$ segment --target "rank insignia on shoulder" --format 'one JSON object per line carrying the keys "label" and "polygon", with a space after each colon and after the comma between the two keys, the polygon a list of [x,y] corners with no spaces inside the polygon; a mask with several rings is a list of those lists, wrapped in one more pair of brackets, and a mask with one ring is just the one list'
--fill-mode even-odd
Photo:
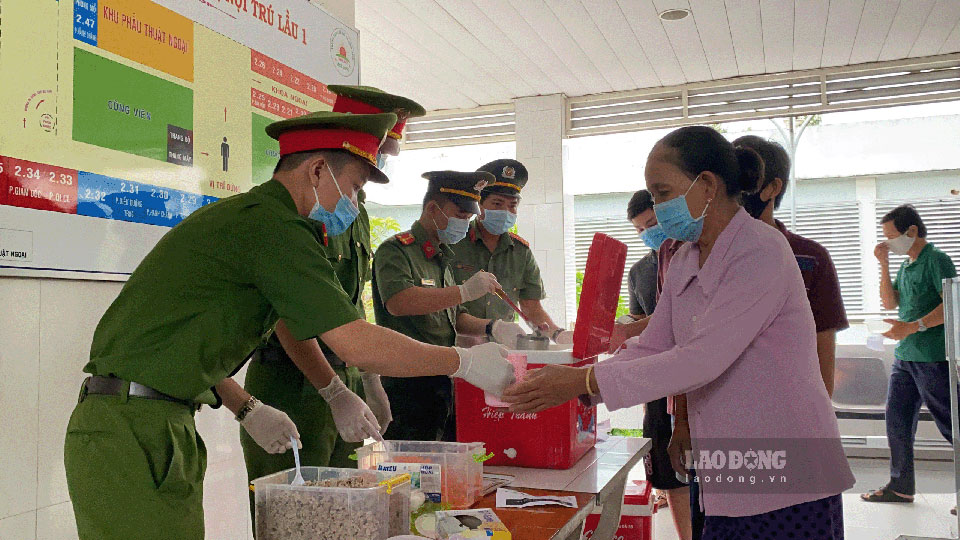
{"label": "rank insignia on shoulder", "polygon": [[524,239],[518,235],[514,233],[510,232],[510,237],[519,242],[525,246],[529,247],[529,242]]}
{"label": "rank insignia on shoulder", "polygon": [[415,243],[415,237],[409,232],[405,232],[396,235],[395,238],[400,241],[404,245],[409,245]]}
{"label": "rank insignia on shoulder", "polygon": [[423,278],[422,280],[421,278],[421,286],[426,287],[435,287],[436,285],[435,281],[436,280]]}

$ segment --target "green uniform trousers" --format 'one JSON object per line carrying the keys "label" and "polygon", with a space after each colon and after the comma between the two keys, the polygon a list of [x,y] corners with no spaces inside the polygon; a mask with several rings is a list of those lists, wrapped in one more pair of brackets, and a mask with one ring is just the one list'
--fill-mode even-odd
{"label": "green uniform trousers", "polygon": [[[252,361],[248,368],[244,386],[245,390],[266,404],[285,412],[295,424],[300,435],[302,447],[300,451],[301,466],[324,466],[356,469],[357,461],[349,458],[363,443],[349,443],[340,438],[329,406],[319,393],[292,362],[272,362]],[[241,428],[240,438],[249,481],[295,466],[293,453],[289,451],[282,454],[268,454]],[[358,368],[336,367],[334,371],[351,391],[363,397],[362,384]],[[254,513],[254,499],[252,491],[250,496],[252,516]]]}
{"label": "green uniform trousers", "polygon": [[77,405],[69,421],[64,448],[64,460],[69,491],[75,513],[80,540],[150,540],[157,539],[200,540],[204,539],[203,482],[207,459],[206,448],[195,428],[193,410],[181,404],[133,397],[89,395]]}

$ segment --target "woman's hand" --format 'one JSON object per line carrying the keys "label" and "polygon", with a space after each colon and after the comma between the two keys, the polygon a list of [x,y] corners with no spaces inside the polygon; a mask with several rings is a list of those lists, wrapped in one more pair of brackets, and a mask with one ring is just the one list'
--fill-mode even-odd
{"label": "woman's hand", "polygon": [[690,463],[687,463],[687,457],[692,449],[691,438],[688,425],[683,422],[677,422],[674,427],[671,439],[668,445],[667,451],[672,467],[678,474],[687,475]]}
{"label": "woman's hand", "polygon": [[507,388],[502,399],[512,404],[510,410],[516,412],[540,412],[567,402],[583,394],[587,394],[586,381],[587,368],[575,368],[566,366],[548,365],[543,368],[527,372],[526,376],[524,381]]}

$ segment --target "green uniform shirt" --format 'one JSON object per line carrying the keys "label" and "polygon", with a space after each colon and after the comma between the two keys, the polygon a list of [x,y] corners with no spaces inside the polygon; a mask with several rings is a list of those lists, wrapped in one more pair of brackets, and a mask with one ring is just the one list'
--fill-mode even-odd
{"label": "green uniform shirt", "polygon": [[[894,283],[894,288],[899,294],[899,321],[913,322],[927,315],[943,302],[942,295],[942,280],[958,276],[955,267],[949,256],[931,244],[926,244],[915,262],[908,259],[902,263]],[[905,361],[930,362],[946,360],[944,324],[910,335],[900,342],[895,353],[896,358]]]}
{"label": "green uniform shirt", "polygon": [[[467,238],[452,246],[455,256],[452,266],[455,279],[461,284],[477,272],[482,270],[494,274],[505,292],[516,304],[521,300],[543,300],[545,293],[539,268],[532,251],[524,240],[511,233],[505,233],[500,236],[497,246],[492,253],[484,243],[476,219],[471,226]],[[481,298],[464,304],[467,313],[482,319],[497,319],[514,322],[516,315],[512,308],[495,295],[486,295]]]}
{"label": "green uniform shirt", "polygon": [[[352,225],[342,234],[331,237],[326,235],[325,227],[320,222],[309,220],[320,240],[320,251],[334,270],[337,279],[348,296],[352,299],[357,310],[359,318],[365,319],[365,309],[363,299],[363,289],[371,274],[370,264],[372,252],[370,245],[370,229],[369,216],[362,202],[359,206],[360,213]],[[270,348],[282,348],[277,335],[271,335],[266,345]],[[322,351],[328,358],[335,355],[323,341],[319,340]]]}
{"label": "green uniform shirt", "polygon": [[394,236],[384,241],[376,251],[373,266],[373,286],[374,308],[377,324],[394,330],[422,342],[442,346],[454,346],[456,334],[456,319],[462,308],[458,306],[425,315],[397,317],[389,313],[385,305],[388,300],[398,293],[411,287],[440,288],[457,285],[449,266],[454,252],[444,243],[438,247],[428,240],[427,234],[419,222],[415,222],[411,231]]}
{"label": "green uniform shirt", "polygon": [[[326,245],[321,245],[321,249],[332,266],[344,290],[353,299],[362,319],[365,315],[362,295],[365,284],[370,280],[372,251],[370,243],[370,222],[368,213],[361,199],[359,206],[359,214],[354,222],[345,233],[327,239]],[[314,222],[319,230],[317,234],[323,234],[322,228],[318,222]]]}
{"label": "green uniform shirt", "polygon": [[313,227],[298,214],[293,200],[284,186],[273,179],[244,194],[233,196],[198,210],[166,234],[138,266],[99,323],[94,335],[89,362],[83,370],[94,375],[113,376],[140,383],[177,398],[214,403],[210,388],[238,369],[246,357],[273,329],[279,318],[283,318],[295,338],[302,341],[353,321],[359,317],[352,300],[344,292],[322,251]]}

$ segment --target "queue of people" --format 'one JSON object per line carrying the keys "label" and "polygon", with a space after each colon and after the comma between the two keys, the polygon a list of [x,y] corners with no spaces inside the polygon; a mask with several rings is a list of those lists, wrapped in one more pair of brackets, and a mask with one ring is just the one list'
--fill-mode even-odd
{"label": "queue of people", "polygon": [[[385,183],[384,156],[397,154],[406,119],[425,114],[415,101],[367,87],[329,87],[337,96],[334,110],[272,123],[266,132],[279,142],[281,156],[272,178],[255,189],[200,209],[168,233],[137,268],[96,329],[80,398],[66,433],[65,462],[80,538],[203,538],[202,485],[207,453],[192,418],[201,405],[224,407],[236,416],[249,480],[292,467],[293,443],[313,466],[353,466],[349,457],[364,439],[456,440],[452,378],[460,378],[511,403],[514,411],[537,412],[579,398],[617,409],[646,403],[644,431],[654,444],[645,466],[654,486],[664,491],[680,538],[765,538],[788,521],[799,538],[843,538],[842,492],[853,485],[831,402],[836,332],[848,327],[835,267],[823,246],[791,232],[772,216],[787,188],[791,161],[781,146],[753,136],[730,142],[709,126],[678,128],[658,142],[646,159],[645,186],[629,202],[627,216],[651,252],[629,270],[631,318],[615,326],[609,359],[583,369],[549,365],[517,383],[506,353],[525,332],[501,294],[518,304],[538,330],[559,343],[571,343],[573,332],[558,326],[541,305],[546,293],[529,243],[512,231],[529,173],[517,160],[497,160],[470,171],[427,171],[421,215],[409,230],[388,238],[373,254],[363,189],[368,182]],[[949,441],[949,397],[943,360],[943,311],[936,280],[957,275],[949,258],[926,241],[926,231],[916,211],[900,208],[883,220],[888,241],[876,249],[882,264],[888,251],[910,256],[893,281],[885,267],[881,286],[885,307],[901,309],[888,335],[900,341],[886,419],[894,455],[889,485],[863,499],[908,502],[913,495],[912,438],[921,402],[930,408]],[[783,481],[773,486],[707,484],[701,478],[730,468],[705,458],[715,454],[777,456]],[[371,280],[377,325],[366,323],[361,291]],[[243,387],[231,378],[250,360]]]}
{"label": "queue of people", "polygon": [[[836,333],[848,326],[834,264],[824,247],[789,231],[772,217],[786,190],[790,165],[787,153],[775,143],[751,135],[730,143],[711,127],[695,126],[676,130],[659,141],[648,157],[645,172],[647,188],[631,198],[627,216],[653,253],[638,261],[630,273],[632,319],[616,326],[611,340],[613,357],[586,368],[547,366],[507,389],[505,398],[516,411],[541,411],[576,397],[604,403],[613,410],[646,402],[645,435],[653,439],[647,475],[667,493],[679,538],[735,539],[746,538],[843,538],[842,493],[854,484],[844,453],[831,401]],[[921,403],[929,406],[944,437],[950,441],[948,365],[944,354],[942,280],[957,276],[950,258],[925,241],[926,231],[915,209],[904,205],[882,218],[886,240],[875,249],[883,271],[881,294],[886,309],[900,308],[885,336],[898,341],[886,415],[891,451],[891,483],[862,497],[866,501],[911,502],[914,490],[912,445]],[[774,468],[783,473],[776,486],[745,482],[737,467],[714,456],[741,456],[753,471],[764,448],[781,450],[784,461]],[[889,251],[909,257],[891,281],[886,258]],[[656,306],[649,313],[651,273],[657,274]],[[661,473],[666,459],[688,487]],[[690,500],[689,511],[673,507],[683,496]],[[671,418],[662,412],[660,400],[669,397]],[[654,215],[643,215],[651,201]]]}

